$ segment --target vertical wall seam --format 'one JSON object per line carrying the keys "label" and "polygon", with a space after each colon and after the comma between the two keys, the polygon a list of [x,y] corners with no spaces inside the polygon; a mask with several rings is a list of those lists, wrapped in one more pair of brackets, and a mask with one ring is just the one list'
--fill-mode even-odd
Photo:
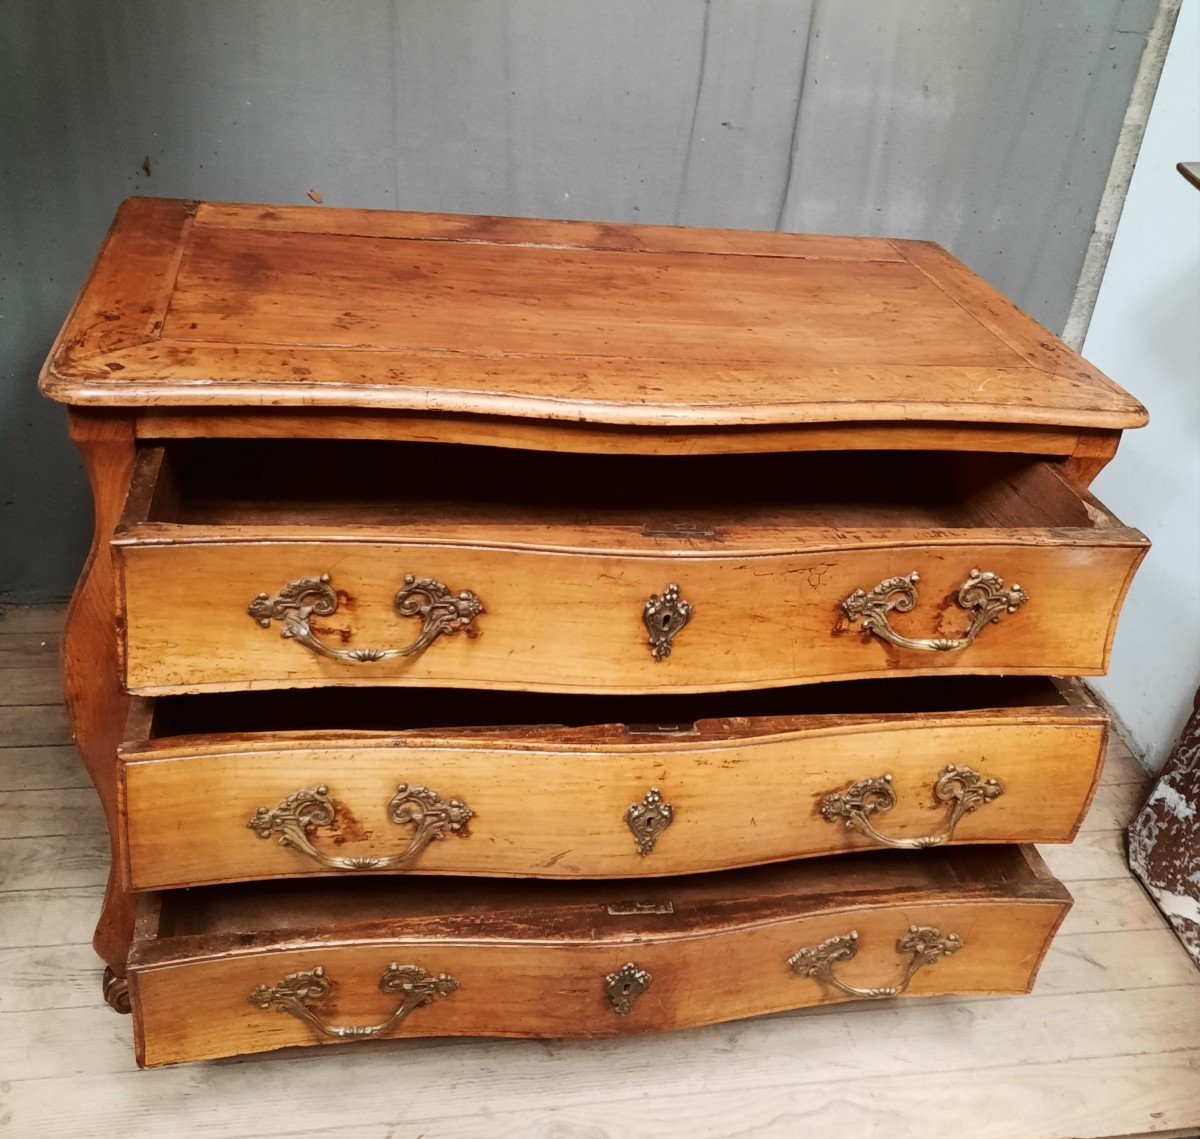
{"label": "vertical wall seam", "polygon": [[1183,0],[1160,0],[1134,82],[1107,179],[1062,336],[1063,340],[1076,351],[1080,350],[1086,337],[1138,155],[1181,5]]}
{"label": "vertical wall seam", "polygon": [[392,209],[402,208],[401,198],[399,165],[401,152],[399,134],[399,94],[397,70],[400,62],[398,0],[390,0],[389,9],[389,56],[388,61],[390,98],[391,106],[393,197]]}
{"label": "vertical wall seam", "polygon": [[803,100],[811,53],[815,37],[814,30],[817,25],[821,0],[813,0],[809,13],[809,19],[802,56],[801,68],[797,84],[797,90],[785,178],[781,191],[774,230],[782,232],[795,169]]}
{"label": "vertical wall seam", "polygon": [[704,0],[704,7],[699,55],[699,64],[689,130],[682,166],[680,185],[674,213],[674,223],[679,225],[686,200],[691,163],[705,78],[707,70],[712,0]]}

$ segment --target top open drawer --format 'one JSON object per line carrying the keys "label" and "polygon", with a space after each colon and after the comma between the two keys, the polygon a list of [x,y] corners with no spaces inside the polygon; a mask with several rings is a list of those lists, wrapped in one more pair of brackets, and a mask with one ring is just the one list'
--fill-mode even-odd
{"label": "top open drawer", "polygon": [[1118,609],[1148,542],[1070,482],[1056,465],[1024,456],[947,453],[782,454],[682,458],[564,455],[413,444],[197,441],[141,450],[123,522],[115,535],[127,687],[140,694],[333,685],[438,685],[554,691],[709,691],[905,673],[1096,675],[1105,671]]}

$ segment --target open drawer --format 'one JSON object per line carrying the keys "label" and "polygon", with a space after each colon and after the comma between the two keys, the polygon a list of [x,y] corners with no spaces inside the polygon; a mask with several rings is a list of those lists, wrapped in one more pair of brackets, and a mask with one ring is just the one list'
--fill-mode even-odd
{"label": "open drawer", "polygon": [[683,458],[552,454],[401,443],[197,441],[141,450],[124,519],[115,537],[126,687],[139,695],[333,685],[432,685],[579,692],[712,691],[908,673],[1098,674],[1105,670],[1119,606],[1148,543],[1068,481],[1056,465],[1025,456],[939,453],[732,455]]}
{"label": "open drawer", "polygon": [[129,972],[139,1063],[151,1066],[302,1045],[420,1036],[591,1037],[651,1033],[843,1000],[943,994],[1015,994],[1027,992],[1071,899],[1030,847],[989,847],[910,855],[831,859],[772,868],[653,882],[585,883],[487,883],[453,879],[398,883],[386,880],[235,886],[142,896]]}
{"label": "open drawer", "polygon": [[947,677],[886,682],[860,682],[708,697],[572,697],[429,690],[418,701],[399,701],[387,690],[228,694],[135,701],[128,741],[120,751],[120,782],[131,885],[146,890],[254,879],[380,873],[522,876],[550,878],[659,876],[724,869],[794,858],[886,847],[908,849],[955,843],[1069,842],[1088,807],[1100,769],[1108,722],[1075,681]]}

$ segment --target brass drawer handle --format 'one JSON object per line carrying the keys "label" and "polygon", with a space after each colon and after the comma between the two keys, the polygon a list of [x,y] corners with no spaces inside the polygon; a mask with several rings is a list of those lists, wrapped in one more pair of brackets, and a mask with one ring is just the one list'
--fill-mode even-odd
{"label": "brass drawer handle", "polygon": [[402,1022],[416,1009],[431,1004],[435,999],[449,996],[459,988],[457,979],[447,974],[431,974],[417,966],[391,963],[381,976],[379,987],[384,994],[404,996],[402,1002],[386,1020],[374,1025],[332,1025],[323,1020],[315,1006],[329,995],[333,983],[326,977],[323,967],[319,966],[310,971],[290,974],[274,986],[258,985],[249,995],[249,1002],[264,1011],[274,1007],[278,1013],[286,1013],[304,1022],[318,1033],[340,1039],[359,1039],[380,1036]]}
{"label": "brass drawer handle", "polygon": [[471,628],[475,618],[485,611],[477,595],[465,590],[455,596],[440,582],[407,574],[393,605],[399,616],[421,618],[421,633],[412,644],[400,649],[334,648],[321,641],[310,629],[309,618],[313,615],[324,617],[332,615],[338,608],[338,599],[327,572],[318,579],[302,579],[291,582],[274,597],[262,592],[249,604],[247,612],[262,628],[269,628],[272,620],[282,620],[282,638],[293,640],[321,656],[344,662],[362,663],[419,655],[439,636],[452,635]]}
{"label": "brass drawer handle", "polygon": [[933,794],[937,803],[950,806],[946,827],[938,834],[905,839],[892,838],[879,832],[871,822],[871,814],[889,812],[897,804],[891,774],[854,782],[844,792],[828,792],[820,803],[820,814],[828,822],[844,821],[844,826],[884,846],[899,849],[921,849],[944,845],[950,842],[962,817],[993,801],[1003,793],[1003,785],[996,779],[984,777],[968,766],[948,765],[934,783]]}
{"label": "brass drawer handle", "polygon": [[907,613],[914,609],[917,601],[916,583],[920,580],[918,573],[886,579],[868,593],[858,589],[842,602],[842,608],[852,622],[862,618],[864,633],[872,633],[895,646],[913,650],[942,652],[959,650],[969,647],[988,624],[999,621],[1004,612],[1013,613],[1029,599],[1027,593],[1017,584],[1008,589],[997,574],[972,569],[957,593],[957,605],[973,614],[964,636],[956,639],[912,639],[898,634],[890,627],[888,616],[890,612]]}
{"label": "brass drawer handle", "polygon": [[662,595],[652,595],[644,604],[642,618],[648,634],[648,642],[653,659],[660,662],[670,655],[674,638],[690,621],[693,610],[691,604],[680,596],[680,590],[678,584],[669,584]]}
{"label": "brass drawer handle", "polygon": [[801,949],[788,959],[788,967],[798,975],[829,985],[850,996],[869,999],[882,999],[899,996],[905,992],[916,973],[923,967],[932,965],[942,958],[957,952],[963,947],[962,938],[952,933],[944,936],[935,928],[913,925],[897,942],[897,953],[908,956],[909,960],[901,979],[894,985],[875,988],[860,988],[843,983],[833,972],[837,962],[853,960],[858,950],[858,931],[832,937],[815,946]]}
{"label": "brass drawer handle", "polygon": [[261,840],[279,834],[279,845],[298,850],[328,869],[356,871],[404,868],[412,865],[431,842],[443,840],[448,832],[462,835],[462,829],[472,816],[472,810],[456,799],[446,800],[428,788],[400,783],[387,808],[387,817],[391,823],[416,827],[407,849],[395,855],[375,857],[348,857],[327,855],[312,844],[308,833],[316,828],[332,826],[336,813],[336,804],[325,785],[297,791],[284,798],[274,810],[260,805],[247,824]]}

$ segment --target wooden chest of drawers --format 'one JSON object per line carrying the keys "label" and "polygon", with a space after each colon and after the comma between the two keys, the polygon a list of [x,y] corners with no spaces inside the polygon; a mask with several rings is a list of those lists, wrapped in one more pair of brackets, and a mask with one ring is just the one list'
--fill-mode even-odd
{"label": "wooden chest of drawers", "polygon": [[1070,899],[1026,843],[1071,841],[1095,789],[1108,723],[1075,677],[1104,672],[1123,595],[1148,544],[1086,492],[1125,429],[1145,422],[1140,406],[939,249],[925,243],[131,199],[125,204],[42,374],[43,390],[66,404],[96,495],[96,538],[69,616],[63,667],[79,749],[106,808],[114,850],[110,886],[96,937],[109,1003],[134,1013],[139,1062],[149,1065],[389,1035],[601,1036],[685,1027],[832,1000],[1026,991]]}

